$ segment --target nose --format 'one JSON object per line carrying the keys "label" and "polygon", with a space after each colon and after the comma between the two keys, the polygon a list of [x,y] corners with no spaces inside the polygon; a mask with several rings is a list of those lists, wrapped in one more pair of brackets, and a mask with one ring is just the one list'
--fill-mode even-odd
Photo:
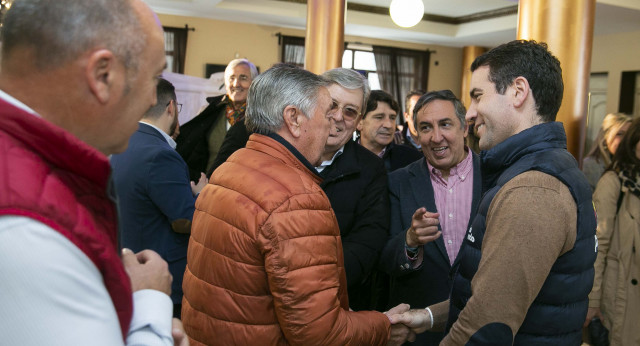
{"label": "nose", "polygon": [[392,129],[395,125],[395,119],[391,119],[390,117],[385,117],[384,121],[383,122],[383,127],[388,129]]}
{"label": "nose", "polygon": [[475,120],[477,116],[477,112],[475,102],[472,101],[468,109],[466,114],[465,119],[468,122],[475,122]]}
{"label": "nose", "polygon": [[236,78],[231,81],[231,85],[234,87],[236,87],[240,84],[239,82],[239,78]]}
{"label": "nose", "polygon": [[438,142],[442,141],[443,137],[442,135],[442,131],[437,126],[433,128],[431,140],[433,142],[439,143]]}
{"label": "nose", "polygon": [[335,122],[339,122],[343,120],[344,119],[343,115],[343,111],[341,107],[336,107],[334,111],[333,110],[332,118]]}

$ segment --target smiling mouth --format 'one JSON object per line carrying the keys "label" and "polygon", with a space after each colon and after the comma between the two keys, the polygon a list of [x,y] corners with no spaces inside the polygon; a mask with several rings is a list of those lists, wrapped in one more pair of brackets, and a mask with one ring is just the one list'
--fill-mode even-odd
{"label": "smiling mouth", "polygon": [[441,147],[433,147],[431,150],[438,156],[440,156],[444,154],[445,152],[449,147],[447,146],[443,146]]}

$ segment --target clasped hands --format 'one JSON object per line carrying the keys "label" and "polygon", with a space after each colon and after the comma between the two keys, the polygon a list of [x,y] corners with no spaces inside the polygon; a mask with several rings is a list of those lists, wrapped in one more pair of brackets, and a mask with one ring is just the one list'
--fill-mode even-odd
{"label": "clasped hands", "polygon": [[400,304],[384,313],[389,319],[392,325],[390,338],[387,345],[391,346],[400,345],[408,341],[411,342],[415,341],[416,335],[429,329],[432,323],[430,316],[426,309],[410,309],[409,304]]}

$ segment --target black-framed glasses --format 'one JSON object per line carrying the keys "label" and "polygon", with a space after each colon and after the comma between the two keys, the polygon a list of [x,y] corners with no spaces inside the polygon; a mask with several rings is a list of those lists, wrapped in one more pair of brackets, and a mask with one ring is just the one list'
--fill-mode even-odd
{"label": "black-framed glasses", "polygon": [[[177,112],[180,113],[182,108],[182,104],[178,103],[176,103],[177,107]],[[168,102],[166,106],[169,106],[173,100],[170,100],[169,103]]]}

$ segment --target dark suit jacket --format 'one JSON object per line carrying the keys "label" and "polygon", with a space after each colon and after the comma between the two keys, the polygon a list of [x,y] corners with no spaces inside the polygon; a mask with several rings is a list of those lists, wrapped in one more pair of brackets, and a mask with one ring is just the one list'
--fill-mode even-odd
{"label": "dark suit jacket", "polygon": [[387,176],[383,162],[380,158],[355,142],[350,141],[345,144],[344,153],[337,157],[334,162],[320,173],[324,180],[320,185],[328,197],[338,220],[344,253],[344,261],[347,280],[350,307],[355,310],[370,310],[372,306],[372,279],[372,274],[376,268],[379,255],[388,237],[389,217],[389,206],[387,182]]}
{"label": "dark suit jacket", "polygon": [[161,257],[167,261],[173,278],[171,299],[176,304],[180,304],[182,297],[182,280],[186,265],[186,257],[189,235],[175,233],[171,227],[171,222],[180,219],[192,220],[195,200],[191,190],[187,165],[177,152],[168,144],[159,131],[148,125],[140,123],[138,131],[130,138],[128,149],[123,153],[112,156],[113,177],[118,199],[121,245],[136,252],[146,249],[151,249],[159,253]]}
{"label": "dark suit jacket", "polygon": [[[435,203],[433,189],[426,161],[424,158],[390,174],[389,181],[391,212],[391,236],[382,253],[380,261],[380,268],[391,276],[391,283],[389,301],[389,307],[395,306],[401,303],[408,303],[413,308],[424,308],[430,305],[448,299],[452,284],[450,274],[452,269],[442,237],[423,246],[423,260],[420,267],[413,269],[405,253],[406,231],[410,228],[412,216],[418,208],[423,207],[432,212],[437,210]],[[482,184],[479,157],[470,151],[473,156],[473,197],[471,211],[467,228],[471,225],[477,210],[482,191]],[[441,333],[433,333],[427,332],[417,336],[415,345],[437,345],[445,335]],[[453,266],[457,265],[457,258]]]}
{"label": "dark suit jacket", "polygon": [[413,147],[409,147],[402,145],[397,145],[392,142],[388,145],[383,157],[385,163],[385,167],[389,173],[406,166],[414,162],[419,159],[424,158],[423,153]]}
{"label": "dark suit jacket", "polygon": [[221,116],[225,116],[226,103],[222,102],[225,95],[207,98],[209,105],[198,115],[186,123],[180,126],[180,133],[176,140],[177,145],[176,150],[188,165],[190,180],[197,182],[199,180],[201,172],[206,173],[209,154],[208,137],[212,128],[216,121]]}

